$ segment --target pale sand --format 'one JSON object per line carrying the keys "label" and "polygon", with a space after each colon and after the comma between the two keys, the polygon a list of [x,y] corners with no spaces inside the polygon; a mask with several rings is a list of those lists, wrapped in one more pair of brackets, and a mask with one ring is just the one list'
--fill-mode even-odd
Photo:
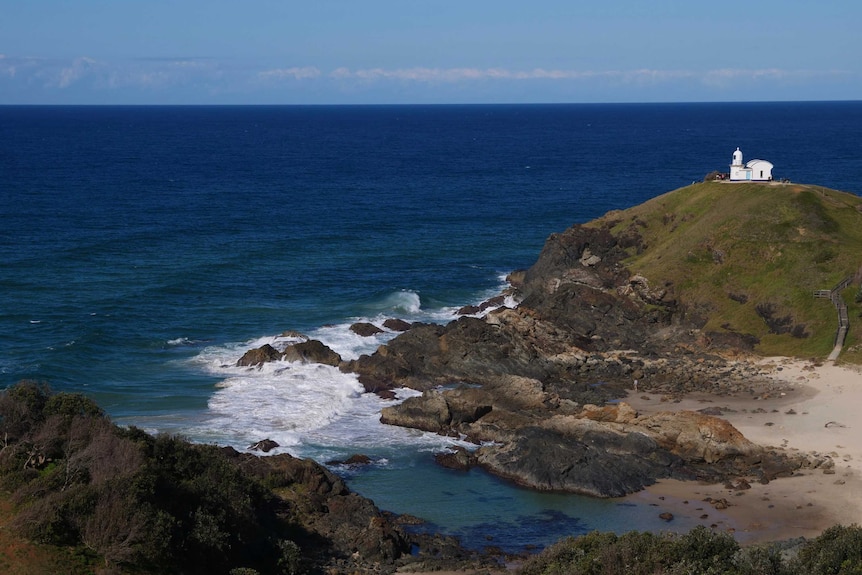
{"label": "pale sand", "polygon": [[[632,392],[626,401],[642,414],[668,410],[690,409],[697,410],[712,406],[725,408],[723,416],[750,440],[760,445],[830,455],[835,464],[835,474],[824,474],[822,469],[804,470],[792,477],[778,479],[764,485],[751,480],[751,489],[738,491],[719,485],[706,485],[690,482],[662,481],[642,492],[629,497],[630,501],[655,505],[657,514],[666,511],[678,516],[697,519],[699,523],[716,529],[730,531],[742,544],[800,537],[816,537],[830,525],[862,523],[862,371],[856,366],[843,367],[827,363],[815,366],[809,362],[784,358],[768,358],[760,363],[773,369],[771,379],[782,384],[783,392],[767,397],[721,397],[691,394],[679,402],[661,401],[661,396]],[[730,506],[725,510],[715,510],[704,498],[727,499]],[[760,407],[766,413],[752,413]]]}

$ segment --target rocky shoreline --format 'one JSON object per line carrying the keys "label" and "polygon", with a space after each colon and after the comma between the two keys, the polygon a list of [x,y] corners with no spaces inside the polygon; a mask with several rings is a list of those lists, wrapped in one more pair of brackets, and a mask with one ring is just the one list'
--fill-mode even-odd
{"label": "rocky shoreline", "polygon": [[478,445],[474,452],[439,458],[449,465],[477,465],[503,478],[537,490],[572,492],[600,497],[617,497],[636,492],[664,478],[721,483],[745,476],[765,483],[802,467],[829,465],[827,461],[755,445],[720,417],[702,412],[672,410],[643,417],[625,403],[614,403],[633,389],[663,395],[669,402],[693,392],[756,398],[781,392],[747,355],[751,339],[742,335],[702,333],[700,315],[677,302],[672,284],[653,288],[647,278],[631,275],[621,262],[627,251],[644,249],[636,225],[614,235],[608,227],[582,225],[551,236],[533,267],[510,275],[511,295],[519,302],[515,308],[499,306],[500,298],[464,312],[486,312],[484,316],[464,315],[445,325],[420,324],[399,327],[404,331],[372,354],[346,362],[318,341],[303,341],[279,351],[267,346],[248,352],[237,364],[251,366],[274,359],[322,362],[356,374],[366,390],[389,398],[395,388],[409,387],[423,394],[382,410],[381,422],[459,437]]}

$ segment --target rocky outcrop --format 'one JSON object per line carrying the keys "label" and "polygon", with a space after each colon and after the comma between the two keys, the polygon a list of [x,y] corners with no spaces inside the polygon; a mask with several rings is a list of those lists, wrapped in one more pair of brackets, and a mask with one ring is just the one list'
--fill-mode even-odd
{"label": "rocky outcrop", "polygon": [[444,434],[459,434],[484,445],[476,450],[475,462],[493,473],[533,489],[574,492],[601,497],[617,497],[639,490],[663,477],[720,481],[741,473],[764,475],[760,466],[765,450],[746,439],[725,420],[695,412],[667,412],[642,418],[626,403],[602,407],[587,404],[579,411],[566,402],[555,403],[537,382],[519,378],[508,378],[505,392],[495,392],[492,386],[441,391],[432,390],[396,406],[385,408],[380,419],[384,422]]}
{"label": "rocky outcrop", "polygon": [[279,351],[269,344],[248,351],[237,361],[236,366],[255,366],[260,367],[263,363],[282,360],[305,363],[318,363],[333,366],[339,366],[342,361],[341,356],[318,340],[306,340],[287,346],[283,351]]}
{"label": "rocky outcrop", "polygon": [[583,428],[580,437],[540,426],[521,428],[513,440],[504,444],[482,447],[476,452],[479,464],[496,474],[531,488],[549,491],[565,491],[600,497],[617,497],[640,490],[653,483],[657,478],[671,476],[671,467],[684,465],[681,459],[660,448],[657,444],[646,436],[636,432],[618,433],[596,423]]}

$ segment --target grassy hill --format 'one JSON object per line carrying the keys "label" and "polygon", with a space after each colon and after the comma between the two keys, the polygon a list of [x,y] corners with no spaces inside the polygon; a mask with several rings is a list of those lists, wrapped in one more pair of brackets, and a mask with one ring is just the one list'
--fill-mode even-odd
{"label": "grassy hill", "polygon": [[[614,233],[625,233],[633,228],[643,237],[643,245],[632,249],[626,263],[632,273],[644,275],[654,287],[667,282],[692,315],[702,318],[704,332],[750,334],[760,339],[754,350],[760,353],[825,358],[832,349],[837,326],[837,314],[829,299],[814,299],[814,290],[829,289],[862,267],[862,197],[816,186],[795,184],[704,182],[681,188],[624,211],[612,211],[590,225],[612,224]],[[862,364],[862,306],[854,301],[859,289],[858,282],[841,292],[849,307],[851,327],[841,360]]]}

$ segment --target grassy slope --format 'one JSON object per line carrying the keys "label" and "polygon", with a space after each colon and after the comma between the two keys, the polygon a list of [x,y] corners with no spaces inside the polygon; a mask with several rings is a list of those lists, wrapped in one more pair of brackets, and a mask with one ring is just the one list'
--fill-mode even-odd
{"label": "grassy slope", "polygon": [[[655,288],[665,281],[672,281],[678,298],[708,319],[704,331],[721,331],[727,329],[755,335],[762,341],[756,350],[761,353],[824,358],[831,351],[837,324],[837,312],[828,300],[812,298],[814,289],[829,289],[862,266],[862,197],[809,185],[704,182],[676,190],[628,210],[611,212],[593,224],[616,221],[615,232],[635,225],[644,238],[647,248],[626,261],[632,272],[646,276]],[[842,359],[862,364],[862,323],[859,304],[852,302],[858,286],[852,286],[843,294],[850,307],[851,329]],[[791,316],[793,325],[803,324],[808,338],[772,334],[754,306],[764,303],[774,304],[778,317]],[[745,304],[731,299],[730,295],[747,297]]]}

